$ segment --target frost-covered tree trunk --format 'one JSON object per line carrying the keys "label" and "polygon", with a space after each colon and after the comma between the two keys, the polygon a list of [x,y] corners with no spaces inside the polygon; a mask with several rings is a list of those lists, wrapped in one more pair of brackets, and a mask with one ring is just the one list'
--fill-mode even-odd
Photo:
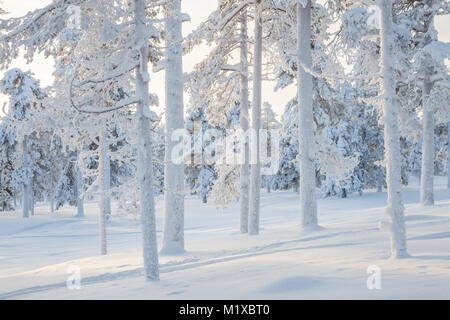
{"label": "frost-covered tree trunk", "polygon": [[[245,8],[241,15],[241,38],[240,49],[241,68],[240,91],[240,127],[244,133],[248,131],[249,127],[249,109],[248,111],[249,99],[248,72],[248,37],[247,14]],[[246,141],[244,151],[244,162],[241,166],[240,171],[240,229],[241,233],[248,233],[249,215],[249,173],[250,169],[249,164],[249,146],[248,141]]]}
{"label": "frost-covered tree trunk", "polygon": [[105,189],[104,196],[105,214],[108,221],[111,214],[111,208],[110,187],[111,183],[110,182],[110,160],[108,132],[108,126],[105,122],[103,137],[102,146],[104,166],[104,191]]}
{"label": "frost-covered tree trunk", "polygon": [[99,161],[98,174],[99,184],[100,200],[99,205],[100,209],[99,214],[99,235],[100,247],[101,255],[107,255],[107,246],[106,223],[107,219],[106,208],[106,172],[105,168],[106,158],[106,147],[107,149],[106,140],[106,131],[102,130],[100,134],[99,149]]}
{"label": "frost-covered tree trunk", "polygon": [[165,183],[164,201],[165,205],[163,235],[162,254],[178,254],[184,252],[184,164],[174,164],[172,161],[172,151],[178,142],[172,141],[172,134],[175,130],[184,128],[183,84],[182,45],[182,25],[181,0],[176,0],[167,5],[166,12],[165,26],[166,34],[166,47],[165,54],[166,62],[165,66],[166,76],[166,107],[165,118],[166,122]]}
{"label": "frost-covered tree trunk", "polygon": [[430,206],[434,205],[434,156],[435,152],[434,145],[434,129],[435,125],[434,116],[434,111],[426,104],[427,96],[431,93],[432,84],[429,79],[429,75],[427,75],[424,81],[422,98],[423,102],[423,130],[422,153],[421,187],[420,192],[421,205]]}
{"label": "frost-covered tree trunk", "polygon": [[260,212],[260,190],[261,186],[260,165],[260,141],[259,132],[261,125],[261,110],[262,98],[261,94],[262,74],[262,31],[261,8],[261,0],[258,0],[255,9],[254,45],[254,56],[253,79],[253,92],[252,115],[252,128],[255,134],[253,136],[257,138],[251,141],[252,147],[252,160],[250,178],[249,221],[249,235],[255,235],[259,234]]}
{"label": "frost-covered tree trunk", "polygon": [[302,228],[312,228],[316,227],[318,223],[317,212],[317,205],[315,185],[315,164],[313,115],[312,92],[312,76],[308,71],[301,67],[302,65],[306,68],[311,69],[312,64],[311,41],[311,2],[307,1],[305,7],[301,1],[297,5],[297,34],[298,66],[298,88],[299,132],[299,150],[300,172],[300,196],[301,224]]}
{"label": "frost-covered tree trunk", "polygon": [[448,124],[448,142],[447,159],[447,174],[448,182],[447,187],[449,191],[450,189],[450,121]]}
{"label": "frost-covered tree trunk", "polygon": [[398,113],[396,101],[396,94],[395,90],[396,86],[394,64],[395,59],[393,53],[394,39],[393,37],[394,33],[392,17],[392,0],[382,0],[381,5],[381,47],[382,65],[383,89],[384,101],[383,110],[385,126],[384,131],[386,168],[387,172],[386,174],[388,201],[386,212],[388,216],[388,227],[390,232],[391,242],[391,256],[394,258],[400,258],[407,255],[406,238],[406,233],[401,178],[401,163],[400,142],[398,122]]}
{"label": "frost-covered tree trunk", "polygon": [[35,206],[34,193],[31,189],[30,196],[30,210],[31,216],[34,216]]}
{"label": "frost-covered tree trunk", "polygon": [[54,213],[54,197],[52,196],[51,200],[50,198],[51,213]]}
{"label": "frost-covered tree trunk", "polygon": [[153,150],[150,122],[144,113],[149,112],[149,87],[148,58],[149,54],[147,32],[145,10],[146,4],[146,0],[134,0],[135,10],[135,20],[136,30],[135,35],[136,43],[140,44],[139,53],[142,58],[139,66],[136,70],[136,93],[140,98],[140,102],[137,106],[138,134],[138,176],[141,194],[140,203],[143,244],[143,252],[145,275],[147,280],[159,280],[159,266],[157,246],[155,207],[153,189],[153,174],[152,151]]}
{"label": "frost-covered tree trunk", "polygon": [[81,170],[77,164],[75,169],[76,171],[77,199],[77,213],[76,218],[80,218],[84,217],[84,201],[82,196],[81,195],[84,188],[84,183],[82,174]]}
{"label": "frost-covered tree trunk", "polygon": [[110,159],[109,144],[107,135],[107,131],[106,130],[105,137],[105,210],[108,220],[111,214],[111,198],[110,194],[111,184],[111,178]]}
{"label": "frost-covered tree trunk", "polygon": [[[202,149],[201,159],[202,163],[202,170],[205,170],[206,166],[204,154],[204,148],[203,146]],[[202,203],[205,204],[206,204],[208,200],[207,198],[207,194],[206,192],[202,192]],[[204,147],[204,141],[202,141],[202,147],[203,145]],[[203,129],[203,121],[202,123],[202,131]],[[201,183],[202,185],[204,184],[203,181]],[[203,134],[202,136],[202,140],[203,140]],[[203,176],[202,179],[203,180]]]}
{"label": "frost-covered tree trunk", "polygon": [[[27,177],[24,183],[23,190],[23,197],[22,204],[23,218],[29,218],[29,196],[30,188],[29,181],[28,177]],[[24,168],[28,166],[28,157],[27,140],[27,136],[24,136],[23,140],[22,149],[22,165]]]}

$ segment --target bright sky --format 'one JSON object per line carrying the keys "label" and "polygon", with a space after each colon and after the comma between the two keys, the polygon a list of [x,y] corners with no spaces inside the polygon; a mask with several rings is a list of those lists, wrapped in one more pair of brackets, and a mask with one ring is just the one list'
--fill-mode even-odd
{"label": "bright sky", "polygon": [[[182,0],[183,12],[190,14],[191,22],[188,22],[183,25],[183,33],[187,34],[207,18],[207,16],[217,7],[217,0]],[[34,73],[36,78],[40,80],[43,87],[51,85],[53,81],[51,74],[54,66],[52,59],[46,59],[42,56],[37,56],[35,60],[30,64],[26,64],[23,59],[18,59],[10,66],[11,68],[18,67],[26,71],[30,70]],[[275,112],[280,116],[282,113],[287,102],[292,98],[295,93],[295,88],[292,87],[277,93],[273,93],[273,82],[265,82],[263,85],[263,101],[267,101],[271,103]],[[2,0],[4,9],[9,12],[8,16],[22,16],[28,12],[44,6],[51,2],[51,0]],[[164,104],[164,71],[152,76],[152,80],[150,84],[152,92],[158,94],[160,101],[159,112]],[[435,22],[439,35],[439,41],[450,42],[450,16],[438,17]],[[186,72],[190,71],[197,62],[201,61],[207,51],[205,47],[200,47],[191,54],[184,58],[184,68]],[[0,94],[0,107],[7,101],[7,97]],[[0,77],[3,77],[4,71],[0,71]]]}

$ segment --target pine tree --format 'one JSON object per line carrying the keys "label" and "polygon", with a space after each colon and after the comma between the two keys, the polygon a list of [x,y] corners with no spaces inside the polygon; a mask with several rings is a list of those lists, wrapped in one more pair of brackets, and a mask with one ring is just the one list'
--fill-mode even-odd
{"label": "pine tree", "polygon": [[[448,70],[443,62],[445,57],[450,57],[450,49],[437,40],[437,33],[434,27],[434,19],[436,15],[448,14],[450,10],[450,4],[439,1],[424,0],[411,3],[404,1],[399,1],[396,8],[398,24],[409,32],[408,47],[405,56],[411,60],[410,65],[412,67],[404,71],[404,75],[411,74],[411,68],[416,72],[414,78],[406,77],[404,86],[420,89],[420,107],[415,110],[422,112],[422,130],[423,138],[422,142],[421,201],[422,205],[434,205],[434,200],[435,146],[435,129],[437,123],[446,123],[448,119],[449,108],[444,97],[448,96]],[[416,83],[419,78],[421,83]],[[437,89],[439,93],[435,94]]]}
{"label": "pine tree", "polygon": [[[190,111],[186,120],[186,128],[188,133],[192,137],[191,142],[192,150],[190,160],[186,166],[185,173],[187,186],[191,189],[191,194],[196,194],[201,196],[203,203],[207,203],[209,194],[217,175],[215,171],[214,164],[208,163],[205,158],[205,148],[213,142],[205,136],[206,131],[215,128],[206,121],[206,113],[207,105],[204,106],[199,108],[194,108]],[[195,145],[200,143],[200,149]]]}
{"label": "pine tree", "polygon": [[0,88],[1,92],[10,96],[9,107],[10,118],[12,123],[11,129],[22,143],[22,161],[21,166],[14,171],[13,179],[17,189],[20,184],[23,188],[23,199],[22,203],[23,217],[28,219],[30,212],[34,214],[34,203],[30,203],[30,195],[32,200],[35,194],[38,190],[38,186],[34,177],[40,174],[38,164],[40,156],[35,149],[39,144],[38,132],[35,128],[39,128],[37,116],[42,109],[42,100],[46,95],[39,86],[39,82],[35,80],[30,72],[25,72],[16,68],[7,71],[0,83]]}
{"label": "pine tree", "polygon": [[[261,123],[262,121],[262,129],[266,130],[267,138],[267,146],[265,150],[263,148],[262,152],[271,155],[273,151],[274,153],[278,150],[279,146],[272,146],[272,131],[280,129],[280,123],[277,121],[275,112],[272,110],[272,106],[266,101],[263,105]],[[262,184],[261,186],[266,188],[267,192],[270,193],[272,187],[273,175],[262,175]],[[271,164],[263,164],[263,168],[268,166]]]}
{"label": "pine tree", "polygon": [[[25,46],[27,58],[31,60],[37,49],[57,57],[60,52],[57,44],[59,36],[70,33],[65,22],[67,9],[71,5],[79,5],[80,10],[88,17],[92,18],[94,13],[108,26],[103,29],[102,40],[111,50],[108,57],[110,63],[114,64],[113,71],[105,76],[95,75],[87,79],[81,76],[78,69],[89,65],[81,58],[82,52],[68,56],[67,71],[69,105],[85,116],[94,119],[96,115],[120,110],[132,105],[137,105],[134,123],[137,129],[139,160],[139,181],[141,188],[141,209],[145,273],[147,280],[157,280],[159,276],[153,189],[152,170],[152,141],[150,133],[150,121],[157,116],[149,110],[150,103],[155,101],[154,96],[149,95],[148,88],[149,79],[148,61],[156,62],[159,58],[159,51],[153,44],[159,40],[160,32],[154,27],[152,19],[147,21],[147,14],[155,18],[160,3],[147,4],[145,0],[136,0],[117,5],[115,3],[101,6],[101,0],[94,0],[87,2],[80,0],[66,1],[54,0],[47,6],[29,13],[23,17],[11,19],[2,26],[5,33],[1,37],[0,53],[2,57],[3,66],[7,66],[19,53],[19,46]],[[89,84],[96,84],[100,86],[110,80],[125,80],[121,83],[129,83],[129,75],[133,70],[136,74],[134,80],[135,95],[126,98],[105,108],[100,108],[91,101],[80,101],[79,93]],[[88,31],[95,27],[101,28],[103,26],[95,23],[100,20],[87,19]],[[74,41],[75,47],[80,37]],[[99,8],[101,12],[92,9]]]}
{"label": "pine tree", "polygon": [[297,110],[294,99],[291,102],[286,105],[285,111],[282,117],[282,128],[280,144],[280,167],[272,182],[272,188],[275,190],[283,190],[294,189],[297,193],[299,185],[299,166],[297,161],[298,149],[298,123]]}
{"label": "pine tree", "polygon": [[[248,132],[249,126],[249,45],[251,40],[248,34],[249,11],[253,9],[253,1],[247,0],[219,0],[218,9],[211,14],[208,19],[204,22],[185,39],[185,52],[191,51],[194,46],[205,41],[211,46],[211,50],[207,57],[195,67],[195,71],[190,74],[187,85],[193,105],[208,105],[207,114],[207,119],[210,124],[216,127],[226,128],[228,114],[235,106],[235,102],[239,100],[240,110],[240,127],[244,133]],[[244,163],[239,167],[240,201],[240,230],[243,234],[248,232],[249,219],[250,173],[250,156],[249,141],[247,135],[243,149]],[[226,173],[230,170],[217,170],[219,181],[231,181],[220,176],[220,172]],[[233,56],[238,55],[235,51],[239,51],[239,61],[236,65]],[[224,199],[233,199],[234,197],[230,195],[221,200],[222,205]]]}
{"label": "pine tree", "polygon": [[17,145],[14,131],[8,130],[9,120],[4,118],[0,124],[0,169],[1,167],[0,176],[0,211],[9,211],[14,210],[14,198],[16,195],[16,191],[14,187],[13,178],[15,158],[15,149]]}

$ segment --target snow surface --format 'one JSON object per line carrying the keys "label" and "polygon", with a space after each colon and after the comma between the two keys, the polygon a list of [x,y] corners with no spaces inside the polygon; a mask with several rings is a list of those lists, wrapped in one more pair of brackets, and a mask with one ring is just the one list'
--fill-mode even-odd
{"label": "snow surface", "polygon": [[[405,189],[406,216],[409,259],[390,260],[389,234],[378,230],[378,221],[385,218],[386,193],[369,192],[361,197],[353,196],[347,199],[318,199],[319,222],[323,229],[308,233],[300,233],[299,196],[292,192],[261,194],[261,233],[257,237],[239,234],[239,203],[234,203],[226,210],[218,210],[212,205],[203,205],[198,198],[186,198],[186,253],[180,256],[164,256],[160,258],[161,281],[157,282],[146,282],[143,273],[139,219],[131,215],[119,215],[113,207],[113,217],[108,226],[108,256],[99,256],[97,217],[98,203],[85,202],[85,219],[74,218],[77,208],[65,208],[51,215],[49,206],[37,206],[36,216],[24,221],[19,212],[0,214],[0,299],[330,299],[450,299],[450,191],[445,190],[445,177],[436,177],[436,206],[423,208],[419,203],[418,183]],[[377,265],[381,271],[381,290],[367,290],[367,267]],[[71,290],[66,288],[68,266],[78,266],[81,271],[81,290]],[[159,198],[156,209],[157,213],[158,240],[161,244],[162,202]]]}

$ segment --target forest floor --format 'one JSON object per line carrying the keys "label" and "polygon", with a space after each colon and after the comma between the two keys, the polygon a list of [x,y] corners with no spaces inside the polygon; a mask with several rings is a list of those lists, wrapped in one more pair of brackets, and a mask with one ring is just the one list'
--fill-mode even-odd
{"label": "forest floor", "polygon": [[[234,203],[224,210],[216,209],[213,204],[203,205],[199,199],[190,197],[186,198],[185,231],[186,254],[179,256],[160,256],[160,282],[146,282],[143,277],[140,227],[136,216],[114,212],[108,227],[108,256],[99,256],[97,217],[98,205],[94,202],[86,202],[86,218],[74,219],[76,209],[68,207],[50,215],[48,206],[43,205],[36,208],[36,215],[27,220],[21,218],[20,211],[0,214],[0,299],[437,299],[450,299],[450,191],[444,189],[444,179],[438,178],[436,184],[436,205],[432,207],[420,207],[418,186],[405,187],[405,198],[409,259],[389,260],[389,235],[378,228],[379,221],[385,218],[386,193],[367,192],[363,196],[353,195],[346,199],[319,199],[319,220],[323,229],[308,233],[300,233],[298,195],[291,192],[264,193],[261,200],[261,231],[259,236],[242,235],[238,232],[239,218],[239,205]],[[381,289],[369,290],[367,286],[369,266],[376,266],[380,269]],[[66,285],[70,269],[76,267],[81,271],[81,289],[69,290]],[[162,223],[162,201],[158,201],[157,210],[158,237],[160,242]]]}

